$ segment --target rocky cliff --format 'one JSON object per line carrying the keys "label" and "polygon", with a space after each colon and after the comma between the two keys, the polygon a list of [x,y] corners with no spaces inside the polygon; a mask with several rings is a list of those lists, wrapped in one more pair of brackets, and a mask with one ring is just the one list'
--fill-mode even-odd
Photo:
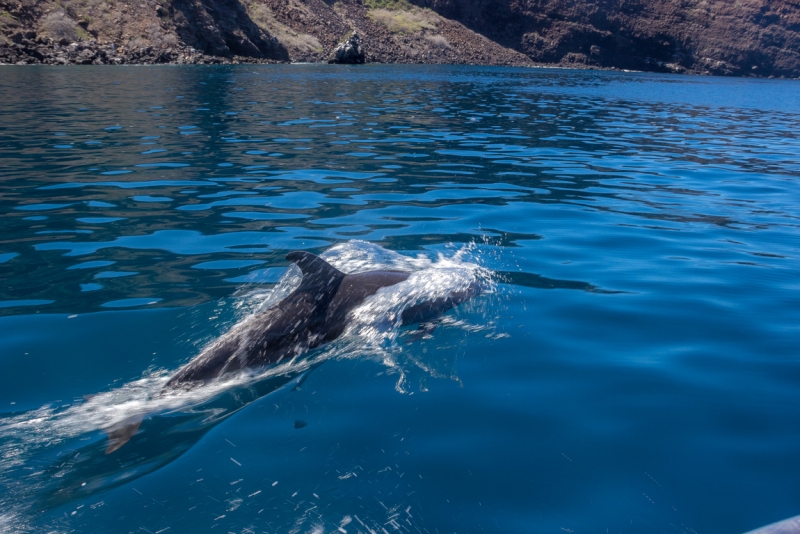
{"label": "rocky cliff", "polygon": [[464,63],[498,65],[524,65],[545,64],[707,74],[800,77],[800,0],[410,0],[172,0],[0,0],[0,62],[65,64],[266,62],[273,61],[326,61],[337,46],[356,31],[363,39],[367,62],[426,63]]}
{"label": "rocky cliff", "polygon": [[449,0],[415,0],[422,6],[430,8],[445,17],[462,22],[467,27],[503,45],[522,52],[536,62],[601,66],[629,69],[708,74],[800,77],[800,0]]}

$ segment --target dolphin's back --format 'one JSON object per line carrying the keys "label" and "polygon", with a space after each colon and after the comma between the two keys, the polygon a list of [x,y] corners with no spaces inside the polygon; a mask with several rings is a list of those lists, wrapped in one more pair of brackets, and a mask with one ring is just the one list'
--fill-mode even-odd
{"label": "dolphin's back", "polygon": [[338,338],[344,330],[348,313],[380,289],[406,280],[410,273],[399,271],[375,271],[346,275],[315,255],[304,251],[296,251],[287,255],[287,259],[298,266],[304,274],[300,285],[284,299],[238,325],[177,372],[168,382],[167,387],[174,387],[184,383],[203,382],[243,368],[274,363],[297,355]]}
{"label": "dolphin's back", "polygon": [[355,306],[359,305],[367,298],[375,294],[379,289],[397,284],[408,279],[410,273],[402,271],[380,270],[347,275],[342,281],[330,304],[329,313],[336,313],[345,307],[349,311]]}
{"label": "dolphin's back", "polygon": [[[283,300],[240,323],[178,371],[168,382],[168,388],[187,383],[203,382],[240,369],[273,363],[292,358],[336,339],[344,332],[350,312],[382,288],[406,281],[411,273],[403,271],[380,270],[351,274],[344,274],[316,255],[303,251],[288,253],[287,258],[301,269],[303,277],[299,286]],[[441,314],[481,292],[476,283],[467,289],[417,304],[403,311],[402,324],[426,321]]]}
{"label": "dolphin's back", "polygon": [[[287,307],[273,306],[239,324],[207,348],[203,352],[180,369],[167,383],[167,387],[174,387],[186,383],[202,382],[216,378],[225,374],[251,365],[255,359],[261,358],[278,360],[286,355],[290,338],[293,338],[292,325],[288,320]],[[305,326],[299,323],[297,327]]]}
{"label": "dolphin's back", "polygon": [[297,264],[303,273],[301,284],[283,300],[239,324],[178,371],[167,383],[167,387],[175,387],[185,383],[203,382],[240,369],[255,365],[272,363],[294,355],[295,349],[306,349],[309,333],[317,327],[326,304],[336,293],[339,284],[345,275],[314,255],[306,252],[292,252],[286,258]]}
{"label": "dolphin's back", "polygon": [[391,286],[404,281],[409,277],[410,273],[401,271],[390,271],[372,271],[348,275],[341,282],[336,293],[329,303],[326,312],[325,330],[323,343],[332,341],[342,334],[346,326],[349,312],[361,304],[369,297],[373,295],[381,288]]}

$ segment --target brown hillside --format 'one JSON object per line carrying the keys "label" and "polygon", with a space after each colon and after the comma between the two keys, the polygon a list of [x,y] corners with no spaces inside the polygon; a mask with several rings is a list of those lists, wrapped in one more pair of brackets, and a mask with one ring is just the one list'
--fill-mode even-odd
{"label": "brown hillside", "polygon": [[522,65],[545,64],[713,74],[800,77],[800,0],[673,0],[411,0],[286,0],[0,0],[0,63],[94,64],[300,61],[325,61],[337,45],[356,30],[365,42],[368,61],[403,63],[460,63],[496,65]]}
{"label": "brown hillside", "polygon": [[508,47],[521,51],[535,61],[550,63],[573,63],[630,69],[733,75],[800,77],[800,2],[793,0],[584,0],[414,0],[420,5],[428,7]]}

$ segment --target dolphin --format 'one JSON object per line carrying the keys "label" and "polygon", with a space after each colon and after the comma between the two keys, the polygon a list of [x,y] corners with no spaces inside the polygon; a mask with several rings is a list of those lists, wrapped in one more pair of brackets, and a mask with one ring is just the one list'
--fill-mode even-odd
{"label": "dolphin", "polygon": [[800,534],[800,516],[796,516],[750,531],[744,534]]}
{"label": "dolphin", "polygon": [[[281,301],[236,326],[206,350],[180,369],[167,383],[168,389],[200,383],[243,369],[275,363],[298,356],[338,338],[345,330],[349,313],[381,288],[391,286],[407,280],[411,273],[397,270],[378,270],[346,275],[315,254],[303,251],[293,251],[285,258],[299,267],[302,273],[301,283],[294,291]],[[467,289],[415,305],[402,312],[402,325],[421,322],[441,314],[477,294],[479,287],[475,284]]]}
{"label": "dolphin", "polygon": [[[292,251],[285,258],[300,268],[303,276],[300,285],[281,301],[239,323],[175,373],[166,384],[165,390],[188,389],[235,372],[289,360],[337,339],[345,331],[350,312],[382,288],[395,285],[408,279],[411,272],[395,270],[376,270],[346,275],[315,254],[303,251]],[[480,293],[480,285],[475,282],[464,289],[410,306],[401,312],[401,325],[407,325],[431,320]],[[142,421],[138,416],[108,430],[109,440],[106,455],[120,448],[136,434]]]}

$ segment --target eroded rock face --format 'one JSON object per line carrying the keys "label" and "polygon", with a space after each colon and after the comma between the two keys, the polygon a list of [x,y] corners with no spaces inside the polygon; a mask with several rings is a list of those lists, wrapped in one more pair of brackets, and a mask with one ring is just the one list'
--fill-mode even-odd
{"label": "eroded rock face", "polygon": [[175,0],[171,3],[172,11],[172,18],[176,26],[176,32],[184,43],[209,55],[224,57],[240,56],[288,61],[289,57],[287,51],[276,39],[257,26],[249,17],[243,5],[237,0]]}
{"label": "eroded rock face", "polygon": [[444,17],[456,20],[473,30],[503,45],[526,54],[532,61],[575,66],[606,67],[662,72],[685,72],[716,75],[800,77],[800,0],[684,0],[673,2],[658,0],[492,0],[411,0],[415,4],[432,9]]}
{"label": "eroded rock face", "polygon": [[334,49],[328,62],[338,64],[362,64],[366,62],[366,56],[364,47],[361,39],[358,33],[354,33],[347,40],[340,44]]}

